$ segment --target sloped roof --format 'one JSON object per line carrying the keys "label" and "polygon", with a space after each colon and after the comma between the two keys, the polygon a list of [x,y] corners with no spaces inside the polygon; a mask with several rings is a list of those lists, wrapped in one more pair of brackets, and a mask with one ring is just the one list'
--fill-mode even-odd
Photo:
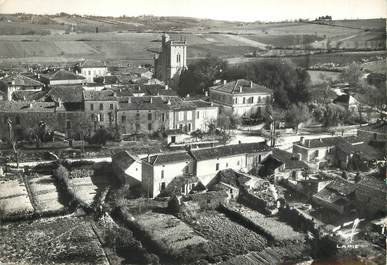
{"label": "sloped roof", "polygon": [[103,62],[95,60],[86,60],[79,62],[77,65],[81,68],[102,68],[107,67],[105,62]]}
{"label": "sloped roof", "polygon": [[312,139],[305,139],[305,143],[303,145],[300,141],[293,143],[295,144],[303,146],[308,148],[312,148],[327,147],[334,146],[341,142],[346,141],[350,143],[359,142],[363,142],[358,137],[352,136],[346,137],[337,136],[333,137],[329,137]]}
{"label": "sloped roof", "polygon": [[130,97],[130,103],[126,102],[120,102],[119,105],[121,110],[178,110],[193,110],[197,107],[193,104],[188,102],[185,102],[181,99],[177,97],[155,96],[145,96],[141,97]]}
{"label": "sloped roof", "polygon": [[356,190],[356,184],[352,183],[341,178],[337,177],[331,183],[326,186],[326,189],[328,189],[336,192],[341,195],[346,196],[350,194]]}
{"label": "sloped roof", "polygon": [[191,161],[192,157],[185,151],[183,152],[176,152],[170,153],[168,152],[150,156],[148,161],[148,158],[143,158],[142,160],[147,162],[153,165],[159,165],[172,163],[186,161]]}
{"label": "sloped roof", "polygon": [[212,183],[206,186],[209,186],[214,185],[220,182],[230,185],[237,188],[244,184],[252,178],[250,178],[244,175],[240,174],[239,174],[232,169],[227,169],[219,171],[215,178],[210,182]]}
{"label": "sloped roof", "polygon": [[160,84],[144,84],[140,86],[146,91],[147,95],[151,95],[154,96],[158,95],[163,96],[177,96],[177,95],[176,91],[169,88],[170,89],[165,89],[165,86]]}
{"label": "sloped roof", "polygon": [[257,84],[245,79],[237,79],[239,80],[232,81],[225,84],[223,84],[211,87],[209,88],[212,90],[220,91],[233,94],[239,94],[258,93],[263,93],[268,94],[266,93],[272,94],[273,92],[272,90],[266,87]]}
{"label": "sloped roof", "polygon": [[20,90],[13,92],[12,96],[13,100],[18,100],[35,101],[42,100],[43,98],[47,93],[47,91],[35,91],[23,90]]}
{"label": "sloped roof", "polygon": [[0,101],[0,112],[54,112],[55,110],[56,104],[53,102],[45,102],[23,101]]}
{"label": "sloped roof", "polygon": [[113,163],[119,167],[120,169],[125,170],[131,166],[136,160],[136,158],[127,151],[122,151],[117,153],[112,156],[112,163]]}
{"label": "sloped roof", "polygon": [[279,161],[280,161],[285,164],[285,168],[288,169],[295,169],[308,168],[308,166],[304,161],[296,160],[298,159],[294,157],[293,154],[276,148],[273,150],[272,156]]}
{"label": "sloped roof", "polygon": [[116,98],[113,91],[111,90],[103,90],[99,91],[89,90],[84,90],[83,92],[84,100],[87,101],[114,101],[118,98]]}
{"label": "sloped roof", "polygon": [[378,178],[371,176],[365,176],[359,181],[358,185],[358,189],[362,189],[363,187],[367,187],[367,188],[383,192],[387,194],[387,187],[384,181]]}
{"label": "sloped roof", "polygon": [[43,87],[44,85],[43,83],[39,82],[39,81],[23,75],[19,74],[15,76],[9,76],[2,79],[6,84],[11,85],[19,86],[24,87]]}
{"label": "sloped roof", "polygon": [[199,99],[195,100],[186,100],[186,102],[189,102],[193,104],[198,108],[203,108],[212,107],[213,105],[209,102]]}
{"label": "sloped roof", "polygon": [[52,88],[51,88],[49,92],[45,95],[50,98],[54,101],[58,101],[59,98],[63,103],[79,103],[83,102],[83,87],[81,86],[56,86]]}
{"label": "sloped roof", "polygon": [[260,142],[261,143],[246,143],[216,147],[193,150],[191,150],[191,153],[197,161],[203,160],[207,160],[236,155],[243,154],[258,152],[270,151],[272,149],[264,143]]}
{"label": "sloped roof", "polygon": [[41,76],[49,80],[85,80],[86,78],[80,75],[76,75],[75,73],[69,71],[63,70],[65,69],[61,69],[51,74],[46,74]]}

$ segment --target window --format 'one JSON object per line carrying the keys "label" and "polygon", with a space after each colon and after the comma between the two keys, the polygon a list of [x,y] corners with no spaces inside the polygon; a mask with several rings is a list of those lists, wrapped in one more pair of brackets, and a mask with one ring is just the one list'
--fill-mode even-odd
{"label": "window", "polygon": [[166,184],[167,183],[163,182],[161,184],[161,191],[165,190]]}
{"label": "window", "polygon": [[152,113],[148,113],[148,119],[149,121],[152,120]]}
{"label": "window", "polygon": [[165,122],[165,114],[163,112],[161,115],[161,121],[164,122]]}
{"label": "window", "polygon": [[240,164],[240,161],[237,161],[237,166],[241,165]]}
{"label": "window", "polygon": [[178,120],[180,121],[184,120],[184,112],[182,111],[181,110],[178,114]]}
{"label": "window", "polygon": [[138,111],[136,114],[136,119],[139,119],[140,117],[140,113]]}
{"label": "window", "polygon": [[197,119],[201,118],[200,117],[200,112],[198,110],[196,114],[197,114]]}
{"label": "window", "polygon": [[110,104],[110,110],[113,110],[113,104]]}
{"label": "window", "polygon": [[181,58],[180,54],[177,54],[176,60],[178,64],[179,63],[181,62]]}
{"label": "window", "polygon": [[246,102],[246,98],[244,96],[243,98],[243,104],[247,103]]}
{"label": "window", "polygon": [[161,179],[164,179],[164,170],[161,170]]}
{"label": "window", "polygon": [[148,123],[148,130],[151,131],[152,129],[152,123]]}
{"label": "window", "polygon": [[181,189],[181,193],[184,194],[185,194],[185,185],[182,185]]}
{"label": "window", "polygon": [[100,103],[99,109],[102,110],[103,110],[103,103]]}
{"label": "window", "polygon": [[137,131],[141,130],[140,129],[140,124],[138,123],[135,124],[136,130]]}
{"label": "window", "polygon": [[121,119],[122,123],[125,123],[126,121],[126,116],[122,116]]}
{"label": "window", "polygon": [[71,129],[71,121],[70,120],[66,120],[66,129]]}
{"label": "window", "polygon": [[104,114],[102,113],[99,114],[100,118],[100,121],[103,122],[104,120]]}
{"label": "window", "polygon": [[192,128],[192,127],[191,123],[188,123],[187,128],[188,131],[190,132]]}
{"label": "window", "polygon": [[216,170],[219,170],[219,163],[216,163]]}
{"label": "window", "polygon": [[90,110],[93,111],[94,109],[94,104],[92,102],[90,105]]}
{"label": "window", "polygon": [[91,71],[89,69],[88,74],[89,75],[91,75]]}
{"label": "window", "polygon": [[226,163],[226,168],[228,168],[228,163]]}
{"label": "window", "polygon": [[238,99],[236,98],[234,98],[234,104],[237,104],[238,103]]}
{"label": "window", "polygon": [[183,128],[183,124],[179,124],[179,129],[182,130]]}
{"label": "window", "polygon": [[248,101],[250,103],[254,103],[254,97],[250,97]]}
{"label": "window", "polygon": [[192,120],[192,111],[188,111],[187,114],[187,120]]}
{"label": "window", "polygon": [[258,103],[262,102],[261,101],[261,97],[258,97]]}

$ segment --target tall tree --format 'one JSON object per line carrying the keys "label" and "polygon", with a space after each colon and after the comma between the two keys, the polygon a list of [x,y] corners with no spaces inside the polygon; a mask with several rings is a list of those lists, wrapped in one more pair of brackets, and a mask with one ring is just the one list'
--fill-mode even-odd
{"label": "tall tree", "polygon": [[297,103],[299,104],[295,104],[291,105],[291,106],[287,112],[286,117],[287,122],[288,122],[296,129],[296,133],[298,133],[298,128],[301,123],[309,121],[311,117],[308,106],[306,104],[302,103]]}

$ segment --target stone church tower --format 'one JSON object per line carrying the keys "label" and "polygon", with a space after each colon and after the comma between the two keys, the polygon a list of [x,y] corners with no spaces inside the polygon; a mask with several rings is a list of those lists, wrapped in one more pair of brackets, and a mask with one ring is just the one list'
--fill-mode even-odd
{"label": "stone church tower", "polygon": [[172,87],[177,87],[181,71],[187,68],[187,46],[185,40],[176,41],[178,40],[170,40],[170,36],[164,33],[162,36],[162,48],[161,52],[156,55],[154,59],[155,77],[160,80],[164,82]]}

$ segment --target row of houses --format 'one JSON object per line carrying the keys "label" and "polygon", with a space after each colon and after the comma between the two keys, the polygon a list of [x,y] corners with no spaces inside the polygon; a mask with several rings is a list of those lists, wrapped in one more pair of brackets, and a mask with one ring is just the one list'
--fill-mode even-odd
{"label": "row of houses", "polygon": [[257,168],[266,157],[271,154],[271,148],[263,142],[258,143],[244,143],[233,145],[229,145],[210,148],[194,149],[188,151],[170,152],[148,155],[141,158],[135,156],[126,151],[115,154],[112,158],[112,164],[114,172],[122,182],[132,186],[141,185],[144,191],[149,197],[154,198],[164,191],[177,189],[182,194],[187,194],[199,183],[205,187],[212,181],[219,171],[226,169],[232,169],[241,172],[249,172]]}

